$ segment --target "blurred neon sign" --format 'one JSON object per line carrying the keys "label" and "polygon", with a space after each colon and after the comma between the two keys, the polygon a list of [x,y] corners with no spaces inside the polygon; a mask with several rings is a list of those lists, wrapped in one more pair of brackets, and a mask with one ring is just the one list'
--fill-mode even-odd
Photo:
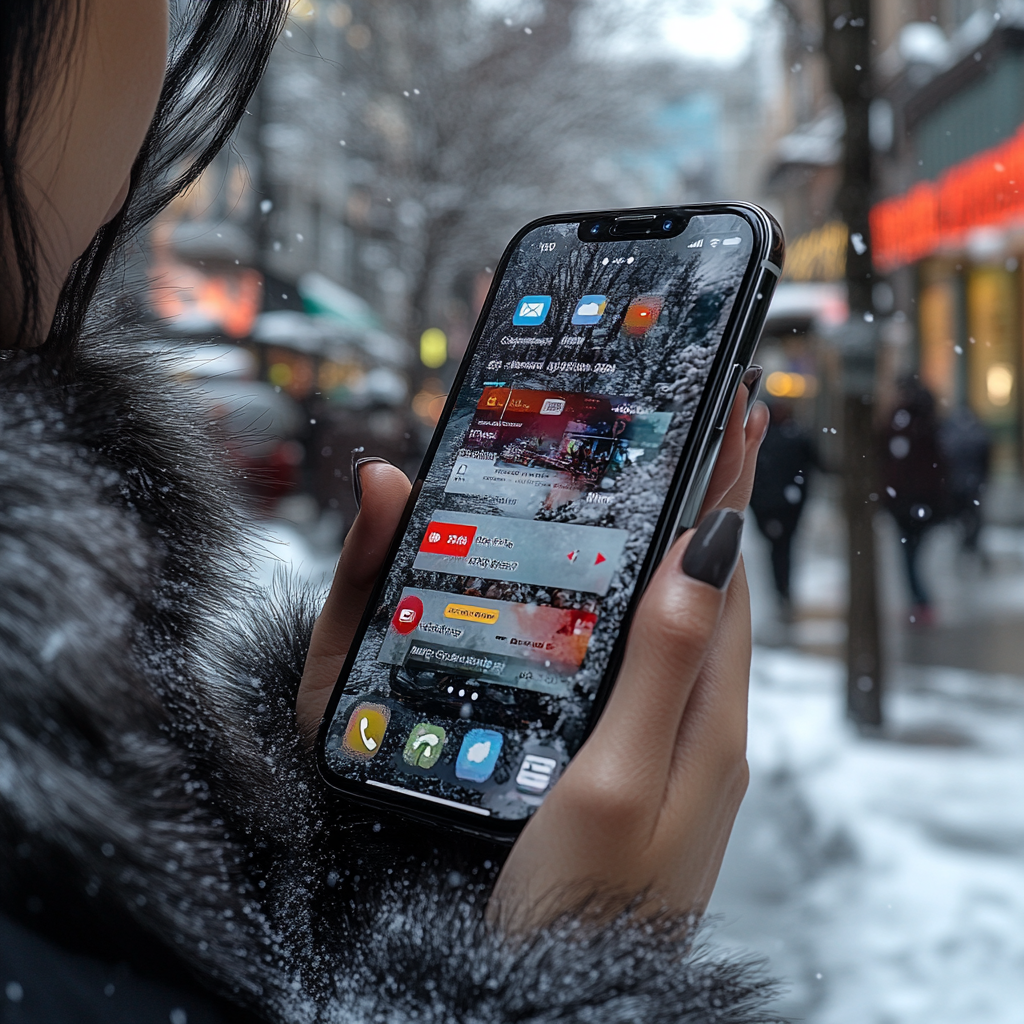
{"label": "blurred neon sign", "polygon": [[901,196],[886,200],[873,207],[870,217],[874,262],[880,271],[889,271],[920,259],[943,248],[961,245],[966,234],[973,229],[1024,221],[1024,129],[1023,125],[1011,139],[976,155],[949,169],[934,182],[922,182]]}

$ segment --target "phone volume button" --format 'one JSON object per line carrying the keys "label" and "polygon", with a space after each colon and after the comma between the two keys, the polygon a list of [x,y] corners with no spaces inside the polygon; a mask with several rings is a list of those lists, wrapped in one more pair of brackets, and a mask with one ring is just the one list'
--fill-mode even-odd
{"label": "phone volume button", "polygon": [[722,394],[713,430],[720,432],[724,430],[731,412],[736,391],[745,368],[742,364],[736,363],[733,367],[727,385]]}

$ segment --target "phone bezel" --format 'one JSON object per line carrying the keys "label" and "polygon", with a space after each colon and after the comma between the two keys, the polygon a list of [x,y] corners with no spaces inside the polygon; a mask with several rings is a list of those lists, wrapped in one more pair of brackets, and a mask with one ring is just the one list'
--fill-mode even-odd
{"label": "phone bezel", "polygon": [[510,820],[486,818],[395,792],[385,796],[363,783],[335,773],[325,756],[328,731],[358,650],[372,620],[419,495],[467,375],[508,264],[525,236],[542,226],[647,214],[691,219],[695,216],[734,214],[746,220],[755,235],[752,251],[673,478],[623,620],[624,626],[616,640],[584,734],[584,740],[595,725],[620,668],[633,615],[652,574],[678,533],[680,515],[702,462],[707,457],[724,388],[729,385],[735,363],[749,363],[763,326],[771,295],[781,271],[784,247],[781,229],[770,213],[751,203],[716,203],[556,214],[531,221],[517,232],[502,254],[464,356],[457,371],[443,411],[424,456],[394,538],[328,702],[316,741],[316,763],[322,777],[332,788],[368,806],[396,812],[422,822],[447,827],[500,842],[513,842],[529,819]]}

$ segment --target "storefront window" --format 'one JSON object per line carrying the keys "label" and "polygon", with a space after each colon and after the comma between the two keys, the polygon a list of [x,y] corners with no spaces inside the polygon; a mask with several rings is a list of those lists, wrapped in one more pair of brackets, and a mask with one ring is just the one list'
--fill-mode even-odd
{"label": "storefront window", "polygon": [[1000,439],[1004,447],[1012,442],[1012,428],[1016,419],[1019,334],[1017,302],[1017,273],[1000,266],[982,266],[972,269],[967,279],[968,372],[968,392],[970,404],[979,417],[991,427],[1002,430]]}
{"label": "storefront window", "polygon": [[920,354],[920,374],[922,381],[935,397],[943,409],[954,407],[961,392],[961,356],[963,347],[958,345],[959,321],[958,299],[959,283],[952,269],[942,264],[924,264],[921,269],[921,287],[919,298]]}

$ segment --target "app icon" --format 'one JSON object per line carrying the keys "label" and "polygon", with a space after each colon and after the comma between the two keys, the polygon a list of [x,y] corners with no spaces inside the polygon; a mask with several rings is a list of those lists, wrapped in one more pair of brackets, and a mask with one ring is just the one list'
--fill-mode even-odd
{"label": "app icon", "polygon": [[532,794],[540,794],[546,792],[553,782],[558,765],[558,760],[554,757],[539,753],[532,753],[524,756],[516,777],[516,785],[519,790]]}
{"label": "app icon", "polygon": [[592,325],[598,323],[604,314],[607,303],[607,297],[603,295],[584,295],[577,304],[571,320],[573,325]]}
{"label": "app icon", "polygon": [[426,769],[432,768],[439,758],[446,742],[446,732],[442,727],[433,725],[429,723],[420,723],[415,726],[410,733],[403,751],[403,759],[409,765]]}
{"label": "app icon", "polygon": [[455,773],[457,778],[478,783],[486,781],[492,774],[503,743],[502,734],[493,730],[481,729],[472,729],[465,736],[457,758]]}
{"label": "app icon", "polygon": [[410,633],[415,629],[422,617],[424,610],[423,601],[414,595],[409,595],[401,600],[397,607],[392,620],[392,626],[399,634],[406,635]]}
{"label": "app icon", "polygon": [[522,297],[517,306],[513,319],[513,324],[519,326],[537,326],[544,323],[551,305],[551,296],[531,295]]}
{"label": "app icon", "polygon": [[567,404],[565,399],[548,398],[543,401],[539,411],[541,415],[549,415],[554,416],[561,415]]}
{"label": "app icon", "polygon": [[378,752],[390,720],[390,709],[383,705],[367,703],[357,705],[350,718],[345,732],[342,748],[347,755],[358,760],[369,760]]}
{"label": "app icon", "polygon": [[622,329],[627,335],[636,336],[641,336],[657,323],[664,301],[663,296],[653,295],[645,295],[632,300],[623,318]]}

